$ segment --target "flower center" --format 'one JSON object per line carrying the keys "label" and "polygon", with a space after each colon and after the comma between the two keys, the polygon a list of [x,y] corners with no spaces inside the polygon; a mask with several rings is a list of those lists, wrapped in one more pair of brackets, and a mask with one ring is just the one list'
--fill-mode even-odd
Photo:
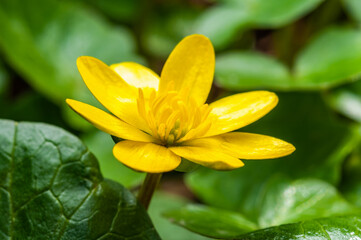
{"label": "flower center", "polygon": [[147,122],[153,136],[160,141],[160,144],[167,146],[176,145],[176,144],[189,139],[199,137],[205,134],[210,127],[212,122],[209,114],[211,110],[207,103],[200,106],[198,106],[192,97],[187,100],[184,100],[177,91],[170,91],[160,94],[153,89],[149,91],[143,91],[148,89],[139,89],[139,96],[137,102],[138,110],[140,114]]}

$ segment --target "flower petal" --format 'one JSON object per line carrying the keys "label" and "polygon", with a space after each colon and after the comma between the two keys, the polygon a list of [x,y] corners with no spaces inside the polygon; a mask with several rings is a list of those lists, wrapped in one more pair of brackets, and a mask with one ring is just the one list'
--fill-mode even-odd
{"label": "flower petal", "polygon": [[223,149],[228,152],[232,152],[232,155],[238,158],[245,159],[271,159],[286,156],[290,154],[295,151],[295,147],[291,144],[279,139],[273,137],[257,134],[238,132],[233,132],[224,134],[214,137],[219,142],[219,146]]}
{"label": "flower petal", "polygon": [[84,56],[78,58],[77,65],[80,73],[85,83],[89,89],[102,105],[115,115],[124,121],[143,130],[148,131],[148,127],[143,118],[139,117],[136,100],[139,91],[133,86],[127,84],[122,78],[103,62],[95,58]]}
{"label": "flower petal", "polygon": [[217,144],[211,144],[209,143],[215,140],[209,139],[203,138],[205,139],[198,139],[187,141],[180,146],[169,147],[170,150],[176,154],[188,160],[204,166],[218,170],[229,170],[237,168],[244,166],[243,162],[237,158],[218,148]]}
{"label": "flower petal", "polygon": [[181,162],[181,158],[173,153],[167,148],[163,146],[152,143],[147,143],[131,141],[126,140],[119,142],[114,146],[113,151],[114,156],[121,162],[127,166],[133,169],[140,171],[152,173],[158,173],[170,171],[175,169]]}
{"label": "flower petal", "polygon": [[172,90],[179,91],[181,95],[185,96],[185,100],[190,96],[195,100],[197,104],[203,104],[206,100],[212,84],[214,74],[215,60],[215,56],[213,47],[209,39],[202,35],[191,35],[183,39],[174,49],[167,60],[162,70],[159,91],[162,93],[168,90],[173,81],[174,85]]}
{"label": "flower petal", "polygon": [[247,125],[259,119],[265,115],[270,111],[277,105],[278,101],[277,95],[271,92],[265,91],[253,91],[251,92],[242,93],[223,98],[210,104],[211,109],[210,117],[214,118],[211,127],[205,136],[211,136],[220,134],[238,129]]}
{"label": "flower petal", "polygon": [[159,76],[151,70],[137,63],[133,62],[121,62],[123,63],[114,64],[110,66],[120,77],[130,85],[131,85],[137,88],[152,88],[156,90],[158,90],[159,82]]}
{"label": "flower petal", "polygon": [[92,124],[99,129],[109,134],[120,138],[143,142],[150,142],[154,140],[151,136],[138,129],[107,113],[97,108],[87,104],[71,99],[67,99],[66,101],[69,106],[76,112],[83,117]]}

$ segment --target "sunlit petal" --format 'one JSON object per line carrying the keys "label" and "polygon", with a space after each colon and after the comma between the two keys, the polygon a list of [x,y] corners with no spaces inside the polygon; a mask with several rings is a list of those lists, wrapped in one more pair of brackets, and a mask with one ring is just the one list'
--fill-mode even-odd
{"label": "sunlit petal", "polygon": [[95,58],[83,56],[85,57],[79,57],[77,61],[77,65],[80,73],[84,81],[89,89],[102,105],[104,106],[115,115],[124,121],[143,130],[147,131],[147,125],[138,113],[136,99],[138,95],[138,89],[128,84],[116,73],[111,68],[101,61]]}
{"label": "sunlit petal", "polygon": [[156,90],[158,90],[159,82],[159,76],[151,70],[137,63],[133,62],[121,62],[123,63],[114,64],[110,66],[118,75],[130,85],[131,85],[137,88],[152,88]]}
{"label": "sunlit petal", "polygon": [[211,136],[221,134],[227,132],[233,131],[254,122],[262,117],[272,110],[278,103],[278,99],[277,95],[271,92],[265,91],[254,91],[250,92],[242,93],[223,98],[210,104],[211,109],[210,117],[213,118],[212,125],[208,132],[204,136]]}
{"label": "sunlit petal", "polygon": [[183,39],[174,49],[167,60],[162,71],[159,90],[162,93],[170,89],[178,91],[187,100],[189,96],[193,98],[197,104],[203,104],[206,100],[212,84],[215,64],[215,56],[213,47],[209,39],[201,35],[192,35]]}
{"label": "sunlit petal", "polygon": [[154,138],[140,130],[105,112],[97,108],[87,104],[71,99],[67,99],[66,101],[69,106],[76,112],[99,129],[109,134],[120,138],[144,142],[149,142],[154,141]]}
{"label": "sunlit petal", "polygon": [[197,140],[192,140],[185,142],[180,146],[176,146],[168,148],[176,154],[186,159],[201,165],[211,168],[219,170],[229,170],[241,167],[245,164],[237,158],[218,148],[217,144],[209,144],[210,141],[215,141],[212,139],[195,139]]}
{"label": "sunlit petal", "polygon": [[221,144],[222,149],[225,149],[229,151],[233,152],[235,157],[243,159],[271,159],[286,156],[290,154],[295,151],[295,147],[291,144],[282,140],[273,137],[257,134],[238,132],[234,132],[230,133],[226,133],[215,137],[214,138],[218,139]]}
{"label": "sunlit petal", "polygon": [[121,162],[127,166],[131,168],[136,170],[145,172],[154,173],[167,172],[175,169],[181,162],[181,158],[172,152],[167,148],[163,146],[151,143],[147,143],[131,141],[126,140],[119,142],[114,146],[113,151],[114,156]]}
{"label": "sunlit petal", "polygon": [[221,135],[205,138],[191,140],[184,143],[188,145],[203,146],[223,152],[237,158],[244,159],[270,159],[282,157],[290,154],[295,151],[295,147],[291,144],[279,139],[273,137],[257,134],[238,132],[233,132],[231,133],[226,133]]}

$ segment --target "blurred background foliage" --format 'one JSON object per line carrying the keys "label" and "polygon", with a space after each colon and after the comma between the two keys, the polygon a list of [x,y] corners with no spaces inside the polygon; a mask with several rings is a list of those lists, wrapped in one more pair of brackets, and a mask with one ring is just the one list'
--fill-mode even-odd
{"label": "blurred background foliage", "polygon": [[157,229],[164,239],[208,239],[172,224],[162,216],[166,209],[168,218],[189,229],[213,237],[232,237],[255,230],[288,223],[307,221],[320,217],[331,217],[359,212],[361,207],[361,54],[361,1],[357,0],[174,0],[72,0],[0,0],[0,117],[22,121],[46,122],[62,127],[81,137],[86,144],[99,160],[103,175],[119,182],[135,191],[145,175],[130,170],[114,159],[111,152],[113,142],[108,135],[96,130],[67,107],[64,100],[71,98],[101,107],[87,89],[76,68],[76,58],[83,55],[93,56],[109,64],[125,61],[133,61],[146,65],[159,73],[166,58],[177,43],[184,37],[193,33],[200,33],[209,37],[216,48],[216,62],[215,81],[208,101],[237,92],[261,89],[274,91],[279,95],[280,103],[271,113],[257,122],[240,130],[271,135],[293,143],[298,150],[292,155],[278,160],[246,161],[245,167],[231,172],[218,172],[204,168],[185,174],[175,172],[166,174],[161,185],[161,190],[152,203],[150,213]]}

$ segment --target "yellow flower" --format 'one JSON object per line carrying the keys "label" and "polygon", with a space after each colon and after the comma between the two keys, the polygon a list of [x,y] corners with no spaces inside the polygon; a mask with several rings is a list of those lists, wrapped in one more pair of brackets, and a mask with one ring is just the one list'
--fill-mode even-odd
{"label": "yellow flower", "polygon": [[183,158],[195,163],[211,168],[221,170],[227,170],[241,167],[245,164],[240,159],[271,159],[291,154],[295,149],[291,144],[272,137],[257,134],[238,132],[231,132],[247,125],[257,120],[266,114],[276,106],[278,99],[274,93],[266,91],[255,91],[237,94],[221,99],[210,104],[205,104],[213,79],[215,63],[214,49],[209,39],[201,35],[192,35],[183,39],[172,52],[165,64],[160,77],[148,68],[132,62],[125,62],[108,66],[99,60],[92,57],[80,57],[76,63],[85,83],[92,93],[113,115],[107,113],[97,108],[75,100],[67,99],[67,103],[70,107],[100,130],[125,140],[117,143],[113,149],[114,156],[122,163],[135,170],[153,173],[167,172],[176,169],[180,164]]}

